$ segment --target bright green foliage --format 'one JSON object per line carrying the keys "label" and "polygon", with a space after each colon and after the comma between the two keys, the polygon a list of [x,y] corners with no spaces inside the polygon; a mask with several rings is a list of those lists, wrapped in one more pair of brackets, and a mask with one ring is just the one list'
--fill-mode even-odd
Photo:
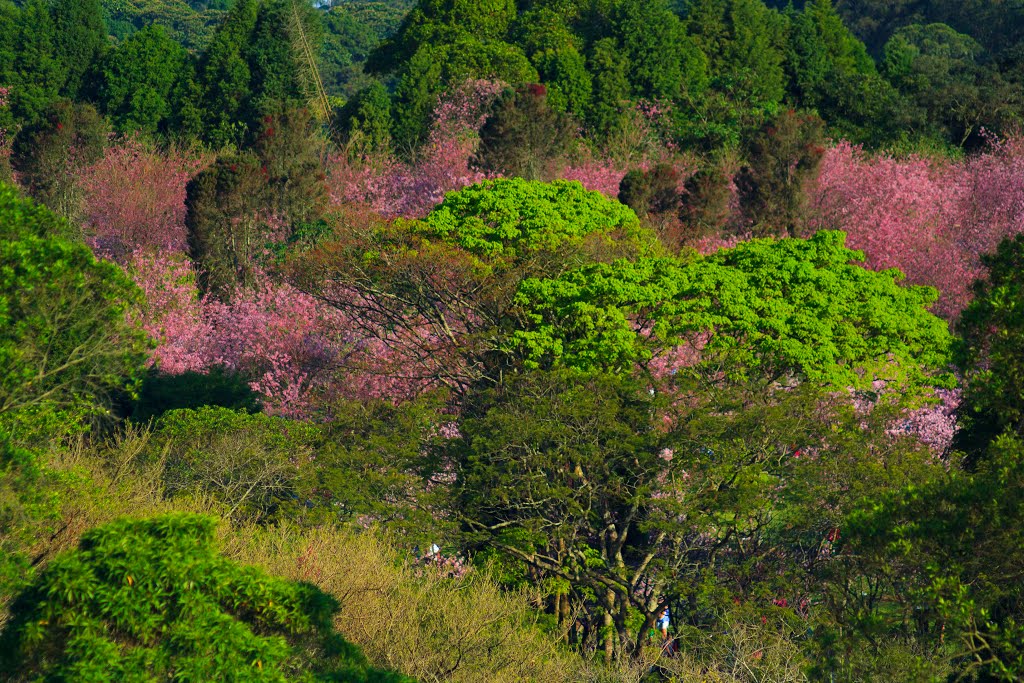
{"label": "bright green foliage", "polygon": [[708,337],[700,352],[703,363],[722,368],[728,378],[743,379],[755,374],[775,380],[794,375],[819,383],[837,386],[864,386],[877,377],[925,382],[929,373],[944,371],[950,339],[944,322],[926,311],[938,294],[932,288],[899,286],[899,271],[872,272],[854,264],[862,255],[845,247],[843,233],[822,232],[810,239],[756,240],[687,262],[666,258],[644,259],[586,266],[556,279],[524,281],[517,296],[525,326],[512,337],[517,348],[531,365],[563,364],[572,367],[626,369],[650,358],[653,349],[700,343],[702,336]]}
{"label": "bright green foliage", "polygon": [[101,65],[102,79],[99,95],[103,110],[110,118],[119,132],[131,132],[138,131],[152,134],[165,127],[172,114],[173,91],[183,73],[187,56],[183,48],[170,38],[162,27],[154,26],[135,33],[106,56]]}
{"label": "bright green foliage", "polygon": [[0,240],[11,241],[30,236],[42,238],[57,238],[67,240],[75,240],[81,237],[77,227],[32,200],[22,197],[14,186],[0,183]]}
{"label": "bright green foliage", "polygon": [[102,412],[120,394],[131,391],[142,372],[149,342],[144,333],[127,320],[141,302],[141,292],[118,267],[110,262],[98,262],[86,246],[25,235],[14,241],[0,241],[0,413],[46,405]]}
{"label": "bright green foliage", "polygon": [[483,259],[526,259],[530,253],[540,251],[556,252],[569,245],[580,245],[585,238],[604,237],[642,242],[650,237],[641,227],[636,215],[627,207],[596,192],[586,190],[577,181],[531,182],[520,179],[499,179],[478,184],[450,194],[426,218],[416,230],[431,238],[453,244]]}
{"label": "bright green foliage", "polygon": [[215,521],[210,517],[171,515],[143,521],[122,520],[85,533],[78,549],[56,558],[14,605],[15,618],[0,635],[0,669],[14,680],[137,681],[332,681],[398,683],[409,679],[370,668],[360,651],[332,631],[331,617],[338,603],[312,586],[275,579],[256,569],[238,566],[218,555],[214,545]]}
{"label": "bright green foliage", "polygon": [[633,211],[596,192],[586,191],[579,182],[559,181],[547,184],[516,179],[489,181],[452,193],[422,221],[402,221],[365,230],[339,231],[337,239],[298,255],[288,266],[288,280],[294,286],[346,312],[368,334],[417,357],[432,348],[424,374],[460,392],[484,376],[497,378],[509,359],[505,339],[516,324],[509,316],[513,298],[524,277],[551,277],[583,264],[659,253],[656,235],[643,228]]}
{"label": "bright green foliage", "polygon": [[66,79],[61,88],[61,95],[71,98],[79,97],[89,90],[87,75],[94,67],[107,48],[107,33],[100,0],[55,0],[50,6],[54,30],[54,55]]}
{"label": "bright green foliage", "polygon": [[963,412],[969,427],[966,436],[976,442],[964,445],[972,450],[984,449],[989,436],[995,436],[1006,429],[1024,436],[1024,237],[1003,241],[995,253],[983,257],[983,262],[988,271],[986,277],[974,285],[975,298],[962,315],[957,327],[961,337],[956,346],[956,360],[966,379],[966,408]]}
{"label": "bright green foliage", "polygon": [[[819,666],[821,678],[827,680],[829,669],[855,679],[862,672],[846,670],[844,650],[873,648],[873,644],[913,639],[921,652],[936,661],[947,661],[959,677],[998,681],[1019,681],[1024,674],[1024,492],[1024,446],[1017,436],[996,439],[978,472],[970,474],[955,470],[935,483],[907,486],[868,502],[845,523],[846,542],[841,573],[830,578],[837,589],[832,599],[839,626],[845,626],[846,639],[832,640],[836,633],[823,634],[825,658]],[[838,591],[845,584],[855,590]]]}

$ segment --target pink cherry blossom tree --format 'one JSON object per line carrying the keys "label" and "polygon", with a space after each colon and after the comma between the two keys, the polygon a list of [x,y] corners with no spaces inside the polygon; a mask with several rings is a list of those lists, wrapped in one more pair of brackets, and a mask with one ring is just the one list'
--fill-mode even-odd
{"label": "pink cherry blossom tree", "polygon": [[84,169],[78,182],[83,192],[83,227],[90,243],[96,251],[123,261],[138,249],[157,249],[169,252],[180,252],[186,249],[185,206],[186,186],[190,178],[209,162],[209,158],[172,149],[166,152],[159,152],[149,147],[136,137],[129,137],[108,148],[100,160]]}
{"label": "pink cherry blossom tree", "polygon": [[857,147],[844,142],[827,151],[820,178],[811,198],[813,229],[841,229],[849,235],[848,245],[865,252],[867,266],[878,269],[897,267],[905,273],[909,283],[938,287],[942,295],[934,311],[953,321],[970,299],[970,283],[980,275],[980,255],[992,251],[1003,238],[1024,231],[1024,138],[995,141],[987,152],[961,160],[936,160],[918,156],[899,158],[886,155],[870,155]]}

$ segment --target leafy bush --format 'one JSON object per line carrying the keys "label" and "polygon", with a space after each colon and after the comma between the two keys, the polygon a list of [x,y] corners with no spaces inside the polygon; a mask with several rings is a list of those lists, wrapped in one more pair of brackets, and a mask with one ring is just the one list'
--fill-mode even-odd
{"label": "leafy bush", "polygon": [[146,520],[122,520],[85,533],[77,550],[56,558],[17,600],[13,608],[14,618],[0,635],[0,670],[14,682],[53,678],[78,681],[143,680],[303,681],[326,680],[384,683],[398,683],[410,679],[370,668],[359,650],[334,633],[330,622],[338,603],[313,586],[272,578],[259,570],[238,565],[218,555],[214,545],[215,519],[190,515],[172,515]]}
{"label": "leafy bush", "polygon": [[142,331],[127,319],[140,306],[140,291],[114,263],[98,262],[85,245],[32,237],[0,242],[0,414],[46,404],[62,407],[88,408],[101,413],[124,392],[131,392],[142,372],[149,343]]}

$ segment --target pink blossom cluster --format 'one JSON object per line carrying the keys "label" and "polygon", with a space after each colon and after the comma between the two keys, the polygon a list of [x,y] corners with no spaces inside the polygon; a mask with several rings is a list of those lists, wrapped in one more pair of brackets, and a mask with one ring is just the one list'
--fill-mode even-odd
{"label": "pink blossom cluster", "polygon": [[559,173],[560,178],[570,180],[578,180],[588,190],[600,192],[609,198],[617,199],[621,182],[627,170],[610,160],[594,159],[587,159],[569,165]]}
{"label": "pink blossom cluster", "polygon": [[[915,438],[928,447],[937,456],[944,456],[949,452],[959,428],[957,413],[963,398],[961,389],[937,389],[932,390],[928,402],[924,405],[908,412],[888,426],[887,433],[894,436],[909,436]],[[871,393],[849,391],[853,407],[860,414],[864,414],[874,409],[887,391],[887,383],[883,380],[874,380]]]}
{"label": "pink blossom cluster", "polygon": [[91,246],[99,253],[123,262],[139,249],[180,252],[186,249],[187,233],[185,225],[186,205],[186,186],[191,178],[209,159],[173,150],[163,153],[155,151],[132,136],[106,149],[102,159],[88,167],[81,174],[77,182],[84,192],[83,213],[83,226]]}
{"label": "pink blossom cluster", "polygon": [[935,160],[917,156],[900,158],[884,155],[872,156],[845,141],[830,149],[824,158],[820,179],[811,196],[813,229],[839,229],[848,233],[848,245],[865,252],[867,266],[878,269],[897,267],[906,273],[908,283],[937,286],[942,295],[934,311],[952,321],[970,300],[970,283],[980,275],[980,255],[993,250],[1003,238],[1024,231],[1024,138],[996,142],[988,152],[961,161]]}
{"label": "pink blossom cluster", "polygon": [[954,439],[959,428],[956,413],[962,401],[962,391],[958,389],[954,390],[935,390],[936,402],[920,408],[912,412],[902,421],[891,428],[890,433],[911,435],[916,437],[938,455],[946,454],[952,446]]}
{"label": "pink blossom cluster", "polygon": [[429,138],[411,162],[403,163],[388,155],[353,161],[342,155],[331,159],[329,177],[330,197],[335,204],[360,203],[387,217],[419,218],[443,200],[445,193],[479,182],[488,177],[473,166],[472,160],[479,144],[478,130],[483,125],[488,108],[507,85],[498,81],[470,80],[439,98]]}
{"label": "pink blossom cluster", "polygon": [[214,366],[223,366],[243,373],[250,378],[250,386],[263,397],[270,412],[295,417],[307,415],[315,400],[328,390],[334,359],[347,344],[339,314],[310,297],[262,276],[254,289],[241,291],[228,303],[199,296],[192,263],[180,255],[139,251],[132,256],[132,273],[145,295],[148,303],[141,325],[157,344],[150,360],[165,373],[176,374],[191,371],[203,372]]}
{"label": "pink blossom cluster", "polygon": [[245,373],[252,389],[261,395],[270,413],[307,418],[315,408],[338,398],[399,401],[409,399],[436,385],[425,369],[427,364],[415,356],[408,345],[381,341],[386,335],[373,335],[331,306],[261,274],[254,288],[239,291],[228,303],[200,296],[193,264],[183,254],[138,250],[131,255],[131,273],[148,301],[140,324],[156,344],[150,361],[163,371],[173,375],[191,371],[203,372],[217,365]]}

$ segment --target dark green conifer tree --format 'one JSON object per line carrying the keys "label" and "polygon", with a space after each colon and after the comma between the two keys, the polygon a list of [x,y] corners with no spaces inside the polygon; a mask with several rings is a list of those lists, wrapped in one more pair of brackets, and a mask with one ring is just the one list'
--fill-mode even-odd
{"label": "dark green conifer tree", "polygon": [[50,8],[53,20],[55,57],[66,79],[60,91],[63,96],[74,99],[86,94],[89,85],[86,76],[95,66],[106,50],[108,42],[107,32],[100,0],[55,0]]}

